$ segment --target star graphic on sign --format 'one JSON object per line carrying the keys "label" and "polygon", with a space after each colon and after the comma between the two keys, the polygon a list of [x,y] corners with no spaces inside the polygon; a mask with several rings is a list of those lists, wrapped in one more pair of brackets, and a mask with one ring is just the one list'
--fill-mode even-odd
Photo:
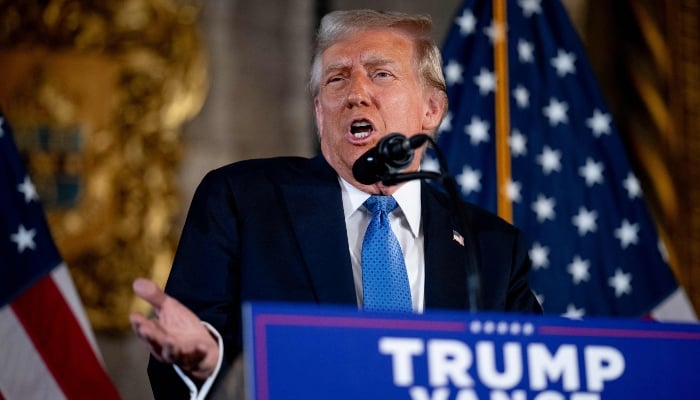
{"label": "star graphic on sign", "polygon": [[554,171],[561,171],[561,152],[558,150],[552,150],[549,146],[545,146],[541,154],[536,157],[537,162],[542,166],[543,172],[546,176],[547,175]]}
{"label": "star graphic on sign", "polygon": [[518,58],[521,63],[532,63],[534,60],[534,46],[529,42],[523,39],[519,39],[517,44],[517,48]]}
{"label": "star graphic on sign", "polygon": [[479,74],[474,79],[474,81],[479,88],[479,91],[482,96],[486,95],[491,92],[495,92],[496,82],[495,76],[492,72],[482,68]]}
{"label": "star graphic on sign", "polygon": [[595,109],[592,117],[588,118],[586,121],[586,125],[592,130],[595,137],[599,137],[605,134],[611,134],[611,124],[612,120],[610,114],[604,113],[597,109]]}
{"label": "star graphic on sign", "polygon": [[529,92],[523,85],[518,85],[513,91],[513,96],[516,101],[517,106],[520,108],[525,108],[529,106]]}
{"label": "star graphic on sign", "polygon": [[518,4],[521,8],[525,17],[529,17],[536,13],[538,14],[542,12],[541,5],[541,0],[519,0]]}
{"label": "star graphic on sign", "polygon": [[623,182],[623,186],[626,190],[629,198],[632,199],[639,197],[641,197],[641,188],[639,182],[633,173],[629,172],[627,176]]}
{"label": "star graphic on sign", "polygon": [[583,207],[580,207],[578,214],[572,218],[572,223],[578,228],[578,232],[579,236],[584,236],[588,232],[595,232],[597,228],[596,220],[597,216],[597,212],[594,210],[590,211]]}
{"label": "star graphic on sign", "polygon": [[489,123],[485,120],[481,120],[478,116],[473,116],[469,125],[464,127],[464,132],[470,137],[470,141],[472,145],[477,145],[481,142],[486,142],[489,140],[489,136],[488,131],[490,127]]}
{"label": "star graphic on sign", "polygon": [[445,67],[445,72],[444,70],[446,83],[449,86],[459,83],[463,83],[463,67],[457,62],[451,59]]}
{"label": "star graphic on sign", "polygon": [[535,242],[532,247],[529,251],[529,255],[531,259],[532,263],[533,269],[537,270],[538,269],[544,268],[546,269],[549,265],[548,254],[549,256],[549,249],[538,242]]}
{"label": "star graphic on sign", "polygon": [[585,179],[587,187],[590,187],[597,183],[603,184],[603,170],[604,168],[602,163],[598,163],[589,157],[586,161],[585,165],[579,168],[579,174]]}
{"label": "star graphic on sign", "polygon": [[457,181],[461,188],[464,195],[469,195],[472,191],[477,192],[481,190],[481,185],[480,181],[481,177],[481,172],[477,170],[473,170],[468,166],[464,166],[462,172],[457,177]]}
{"label": "star graphic on sign", "polygon": [[502,40],[505,36],[506,30],[504,23],[498,23],[492,20],[490,25],[484,28],[484,32],[489,38],[492,44]]}
{"label": "star graphic on sign", "polygon": [[563,317],[574,320],[578,320],[582,319],[585,315],[585,309],[583,308],[576,308],[574,304],[569,304],[565,313],[560,315]]}
{"label": "star graphic on sign", "polygon": [[522,156],[527,154],[527,139],[519,130],[515,129],[511,134],[509,138],[509,145],[512,157]]}
{"label": "star graphic on sign", "polygon": [[638,224],[632,224],[626,219],[624,219],[620,227],[615,229],[614,233],[615,237],[619,239],[623,249],[628,247],[631,244],[637,244],[638,240],[638,234],[639,228]]}
{"label": "star graphic on sign", "polygon": [[624,294],[628,294],[632,291],[631,282],[632,277],[630,273],[624,273],[619,267],[613,276],[608,279],[608,284],[614,289],[616,297],[620,297]]}
{"label": "star graphic on sign", "polygon": [[568,104],[565,102],[559,102],[556,98],[551,98],[549,103],[543,110],[544,115],[547,117],[551,126],[555,126],[561,123],[568,123],[568,118],[567,114],[568,110]]}
{"label": "star graphic on sign", "polygon": [[474,32],[476,24],[476,19],[471,11],[472,10],[464,10],[460,17],[456,18],[455,22],[460,28],[460,32],[461,36],[467,36]]}
{"label": "star graphic on sign", "polygon": [[510,180],[506,184],[506,195],[509,200],[516,203],[520,202],[521,198],[521,190],[522,186],[519,182]]}
{"label": "star graphic on sign", "polygon": [[572,262],[572,263],[567,266],[567,270],[572,276],[573,283],[576,285],[583,281],[588,281],[590,278],[589,270],[590,266],[590,261],[581,259],[577,254]]}
{"label": "star graphic on sign", "polygon": [[555,198],[548,198],[542,194],[538,194],[538,198],[532,205],[532,210],[536,213],[538,222],[543,222],[547,220],[554,220],[555,216],[555,210],[554,212],[555,202]]}
{"label": "star graphic on sign", "polygon": [[20,225],[17,233],[11,235],[11,240],[17,244],[17,252],[22,253],[25,249],[29,249],[33,250],[36,246],[34,240],[34,236],[36,235],[36,231],[33,229],[27,230],[24,225]]}
{"label": "star graphic on sign", "polygon": [[551,60],[551,65],[556,69],[558,77],[562,77],[567,74],[575,72],[575,67],[574,63],[576,58],[573,52],[568,54],[564,49],[559,49],[556,57]]}
{"label": "star graphic on sign", "polygon": [[39,200],[38,194],[35,187],[29,177],[30,176],[26,176],[23,182],[16,187],[18,191],[24,194],[25,203],[29,203],[33,200]]}
{"label": "star graphic on sign", "polygon": [[448,131],[452,130],[452,120],[453,116],[452,115],[452,111],[448,112],[447,113],[443,119],[438,129],[438,134]]}

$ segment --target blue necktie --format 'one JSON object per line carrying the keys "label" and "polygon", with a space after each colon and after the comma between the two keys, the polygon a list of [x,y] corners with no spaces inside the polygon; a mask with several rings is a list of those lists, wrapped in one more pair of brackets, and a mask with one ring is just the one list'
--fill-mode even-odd
{"label": "blue necktie", "polygon": [[404,259],[399,243],[391,228],[389,221],[389,213],[398,206],[393,196],[372,196],[363,203],[373,216],[364,237],[362,249],[362,270],[364,309],[375,311],[397,311],[412,312],[411,296]]}

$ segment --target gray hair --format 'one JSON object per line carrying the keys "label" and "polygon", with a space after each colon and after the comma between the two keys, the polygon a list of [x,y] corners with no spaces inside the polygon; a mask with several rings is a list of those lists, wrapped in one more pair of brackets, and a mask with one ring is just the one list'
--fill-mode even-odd
{"label": "gray hair", "polygon": [[322,20],[318,31],[309,82],[309,88],[314,99],[319,93],[322,70],[321,58],[324,51],[347,36],[366,29],[387,28],[399,30],[413,38],[416,54],[415,64],[424,84],[437,89],[444,94],[445,102],[447,98],[445,81],[442,70],[442,59],[440,50],[430,36],[432,21],[430,17],[425,15],[412,15],[395,12],[381,12],[373,10],[353,10],[349,11],[335,11],[325,15]]}

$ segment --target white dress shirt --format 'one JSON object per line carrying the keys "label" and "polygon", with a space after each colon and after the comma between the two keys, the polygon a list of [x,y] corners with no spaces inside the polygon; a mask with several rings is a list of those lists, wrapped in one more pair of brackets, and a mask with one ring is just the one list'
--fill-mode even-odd
{"label": "white dress shirt", "polygon": [[[393,195],[399,206],[389,215],[391,227],[401,247],[406,265],[414,312],[422,312],[424,308],[424,293],[425,269],[423,252],[424,248],[424,238],[421,222],[421,190],[420,181],[413,180],[403,184]],[[371,196],[359,190],[340,177],[341,189],[344,213],[356,293],[359,308],[363,307],[363,297],[361,255],[363,237],[373,215],[362,205]]]}

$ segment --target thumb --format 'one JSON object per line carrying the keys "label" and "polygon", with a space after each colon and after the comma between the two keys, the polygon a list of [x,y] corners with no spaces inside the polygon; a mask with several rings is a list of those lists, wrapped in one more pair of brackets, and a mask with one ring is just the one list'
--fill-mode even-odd
{"label": "thumb", "polygon": [[168,296],[152,281],[144,278],[139,278],[134,281],[132,286],[135,294],[147,302],[157,310],[161,308]]}

